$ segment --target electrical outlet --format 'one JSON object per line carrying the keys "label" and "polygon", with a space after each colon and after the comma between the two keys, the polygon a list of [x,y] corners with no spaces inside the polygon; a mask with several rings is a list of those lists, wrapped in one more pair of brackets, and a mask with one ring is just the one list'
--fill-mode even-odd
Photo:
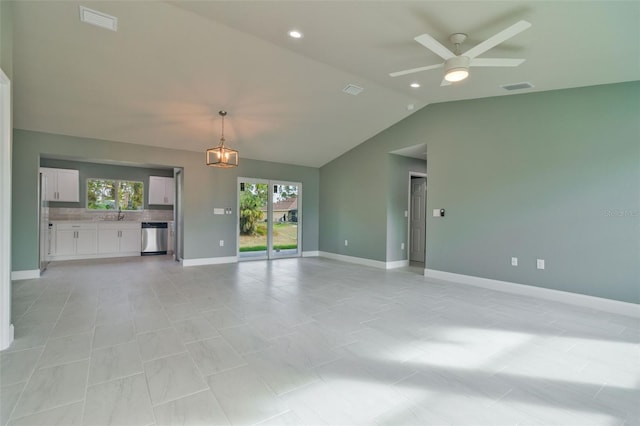
{"label": "electrical outlet", "polygon": [[511,265],[514,266],[518,266],[518,258],[516,257],[512,257],[511,260]]}
{"label": "electrical outlet", "polygon": [[344,245],[347,246],[348,246],[348,240],[344,240]]}
{"label": "electrical outlet", "polygon": [[224,240],[220,240],[219,242],[219,246],[222,247],[224,246]]}
{"label": "electrical outlet", "polygon": [[404,250],[405,248],[405,243],[403,243],[405,242],[401,243],[401,250]]}
{"label": "electrical outlet", "polygon": [[537,259],[537,264],[536,262],[537,269],[542,270],[546,269],[545,268],[545,260],[543,259]]}

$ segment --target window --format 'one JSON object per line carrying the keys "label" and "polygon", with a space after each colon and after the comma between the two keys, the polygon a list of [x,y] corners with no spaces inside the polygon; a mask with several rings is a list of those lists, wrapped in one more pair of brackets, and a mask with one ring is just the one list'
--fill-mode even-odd
{"label": "window", "polygon": [[118,208],[122,210],[144,210],[143,195],[143,183],[134,181],[89,178],[87,181],[87,209],[92,210],[117,210]]}

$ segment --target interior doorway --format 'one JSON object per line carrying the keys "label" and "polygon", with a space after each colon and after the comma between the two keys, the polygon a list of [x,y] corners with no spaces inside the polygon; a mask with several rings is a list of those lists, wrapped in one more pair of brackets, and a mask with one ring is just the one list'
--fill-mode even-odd
{"label": "interior doorway", "polygon": [[5,73],[0,68],[0,235],[3,235],[0,239],[0,350],[9,347],[13,340],[14,334],[11,322],[11,212],[12,148],[11,95],[11,82]]}
{"label": "interior doorway", "polygon": [[270,259],[301,256],[302,250],[302,212],[301,208],[302,196],[302,183],[248,178],[238,178],[238,260],[247,260]]}
{"label": "interior doorway", "polygon": [[409,182],[409,206],[408,237],[409,245],[408,243],[409,252],[408,254],[410,265],[424,268],[426,257],[426,208],[427,186],[427,179],[426,174],[411,172]]}

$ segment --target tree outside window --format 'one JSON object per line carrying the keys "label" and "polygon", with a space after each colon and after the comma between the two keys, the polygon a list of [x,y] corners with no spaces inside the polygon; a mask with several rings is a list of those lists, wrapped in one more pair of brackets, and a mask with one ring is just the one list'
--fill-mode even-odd
{"label": "tree outside window", "polygon": [[143,193],[144,186],[142,182],[119,180],[105,179],[96,179],[92,178],[87,180],[87,209],[92,210],[127,210],[144,210]]}

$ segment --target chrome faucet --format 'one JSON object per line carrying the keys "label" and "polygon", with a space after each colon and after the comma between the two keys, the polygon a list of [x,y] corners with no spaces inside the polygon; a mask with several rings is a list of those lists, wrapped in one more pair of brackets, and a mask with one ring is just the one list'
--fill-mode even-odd
{"label": "chrome faucet", "polygon": [[125,214],[123,214],[120,207],[118,209],[117,217],[117,221],[123,221],[125,217]]}

